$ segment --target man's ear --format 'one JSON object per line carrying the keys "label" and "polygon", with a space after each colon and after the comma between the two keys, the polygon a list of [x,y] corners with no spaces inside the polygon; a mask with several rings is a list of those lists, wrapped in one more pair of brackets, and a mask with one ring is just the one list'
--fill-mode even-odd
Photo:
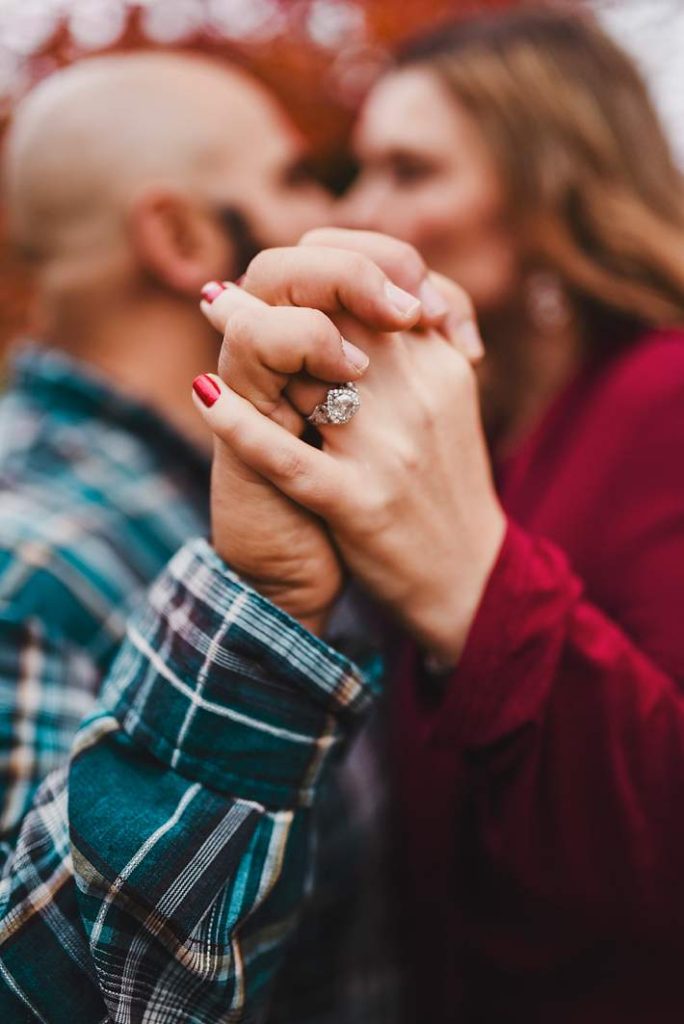
{"label": "man's ear", "polygon": [[201,288],[208,280],[225,278],[234,262],[234,256],[229,239],[206,210],[182,193],[170,189],[159,188],[145,192],[134,202],[129,215],[129,228],[132,249],[142,269],[168,288],[180,293],[196,298]]}

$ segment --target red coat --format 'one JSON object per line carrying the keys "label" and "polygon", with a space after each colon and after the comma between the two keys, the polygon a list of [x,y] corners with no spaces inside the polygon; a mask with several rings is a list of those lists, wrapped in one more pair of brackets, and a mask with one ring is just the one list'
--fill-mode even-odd
{"label": "red coat", "polygon": [[654,333],[580,374],[504,469],[500,496],[512,520],[457,671],[440,698],[417,683],[415,658],[399,682],[395,734],[405,858],[409,874],[409,933],[418,969],[419,1008],[413,1017],[422,1024],[532,1021],[547,1024],[683,1024],[684,1011],[684,334]]}

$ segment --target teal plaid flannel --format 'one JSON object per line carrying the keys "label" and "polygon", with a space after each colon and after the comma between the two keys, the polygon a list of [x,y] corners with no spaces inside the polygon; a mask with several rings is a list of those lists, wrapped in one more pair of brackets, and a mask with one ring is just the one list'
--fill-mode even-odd
{"label": "teal plaid flannel", "polygon": [[[148,411],[128,401],[61,355],[31,347],[16,362],[14,384],[0,404],[0,781],[2,836],[0,894],[0,1020],[63,1022],[314,1022],[388,1021],[394,1018],[395,977],[385,951],[359,937],[358,922],[364,911],[364,823],[354,824],[339,783],[344,753],[378,694],[379,665],[360,669],[243,584],[196,534],[205,534],[208,467],[204,459]],[[348,985],[350,941],[363,967]]]}

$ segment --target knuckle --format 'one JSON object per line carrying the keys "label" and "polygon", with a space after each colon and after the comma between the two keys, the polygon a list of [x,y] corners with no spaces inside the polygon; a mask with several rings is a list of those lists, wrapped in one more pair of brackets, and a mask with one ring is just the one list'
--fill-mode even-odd
{"label": "knuckle", "polygon": [[241,287],[248,291],[255,280],[261,276],[261,271],[264,265],[266,254],[263,250],[251,259],[243,276],[241,282]]}
{"label": "knuckle", "polygon": [[218,364],[218,373],[226,382],[230,384],[229,378],[235,353],[235,350],[231,340],[226,335],[222,344],[219,355]]}
{"label": "knuckle", "polygon": [[335,327],[326,314],[321,311],[313,309],[309,311],[309,326],[308,333],[312,341],[317,349],[339,348],[340,342],[339,332]]}
{"label": "knuckle", "polygon": [[323,244],[329,237],[330,229],[322,228],[318,227],[307,230],[299,239],[298,245],[312,245]]}
{"label": "knuckle", "polygon": [[247,267],[246,276],[257,274],[265,265],[267,266],[270,262],[270,249],[263,249],[252,258]]}
{"label": "knuckle", "polygon": [[240,346],[251,339],[253,331],[253,316],[249,310],[244,307],[238,307],[230,311],[227,318],[225,333],[225,340],[230,347]]}
{"label": "knuckle", "polygon": [[225,417],[216,425],[215,434],[226,447],[229,451],[238,453],[243,449],[247,439],[245,430],[241,425],[232,418]]}
{"label": "knuckle", "polygon": [[302,458],[297,452],[290,449],[285,449],[274,455],[273,464],[273,470],[278,479],[285,482],[293,481],[302,479],[304,470],[304,464]]}
{"label": "knuckle", "polygon": [[[416,406],[416,414],[418,422],[418,428],[421,433],[428,433],[433,431],[438,421],[438,414],[433,394],[428,401],[427,395]],[[414,468],[418,465],[417,459]]]}
{"label": "knuckle", "polygon": [[418,283],[424,277],[426,270],[426,263],[416,248],[407,241],[391,239],[394,249],[394,258],[396,270],[400,273],[405,281]]}
{"label": "knuckle", "polygon": [[249,290],[251,285],[253,285],[268,278],[272,268],[278,264],[284,257],[284,251],[281,249],[273,248],[261,250],[258,254],[253,257],[248,266],[242,282],[242,287]]}
{"label": "knuckle", "polygon": [[382,487],[366,487],[356,498],[355,516],[358,530],[365,535],[375,535],[379,531],[385,529],[392,516],[393,503],[388,493]]}
{"label": "knuckle", "polygon": [[[405,443],[395,451],[395,457],[398,463],[399,470],[403,473],[410,472],[414,472],[419,468],[421,460],[417,446],[412,443]],[[432,424],[432,416],[428,413],[428,425]]]}
{"label": "knuckle", "polygon": [[244,310],[236,310],[230,314],[227,324],[224,339],[219,358],[219,372],[229,384],[245,366],[251,365],[255,357],[256,345],[248,315]]}
{"label": "knuckle", "polygon": [[380,274],[381,272],[376,263],[363,253],[357,252],[348,252],[346,255],[346,263],[350,273],[356,278],[363,281],[369,274]]}
{"label": "knuckle", "polygon": [[387,278],[382,269],[369,257],[359,252],[346,252],[340,255],[336,274],[337,278],[336,287],[337,294],[344,306],[353,311],[360,312],[363,320],[367,308],[375,308],[378,295],[382,293]]}
{"label": "knuckle", "polygon": [[333,326],[327,315],[320,310],[311,308],[302,311],[306,331],[311,336],[317,339],[326,339],[330,337]]}
{"label": "knuckle", "polygon": [[428,431],[437,423],[439,416],[436,399],[436,393],[434,385],[415,376],[411,382],[411,398],[412,418],[415,424],[415,430],[419,433]]}
{"label": "knuckle", "polygon": [[337,500],[335,495],[326,484],[309,476],[305,481],[307,505],[319,515],[324,517],[331,526],[337,517],[344,513],[344,507],[343,502]]}

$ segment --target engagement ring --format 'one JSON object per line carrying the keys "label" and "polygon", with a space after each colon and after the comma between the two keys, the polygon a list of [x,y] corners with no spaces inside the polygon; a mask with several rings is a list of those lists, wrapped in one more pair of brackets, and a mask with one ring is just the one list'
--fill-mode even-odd
{"label": "engagement ring", "polygon": [[350,382],[329,389],[325,401],[317,405],[307,418],[309,422],[316,426],[325,425],[342,425],[348,423],[360,408],[360,396],[354,383]]}

